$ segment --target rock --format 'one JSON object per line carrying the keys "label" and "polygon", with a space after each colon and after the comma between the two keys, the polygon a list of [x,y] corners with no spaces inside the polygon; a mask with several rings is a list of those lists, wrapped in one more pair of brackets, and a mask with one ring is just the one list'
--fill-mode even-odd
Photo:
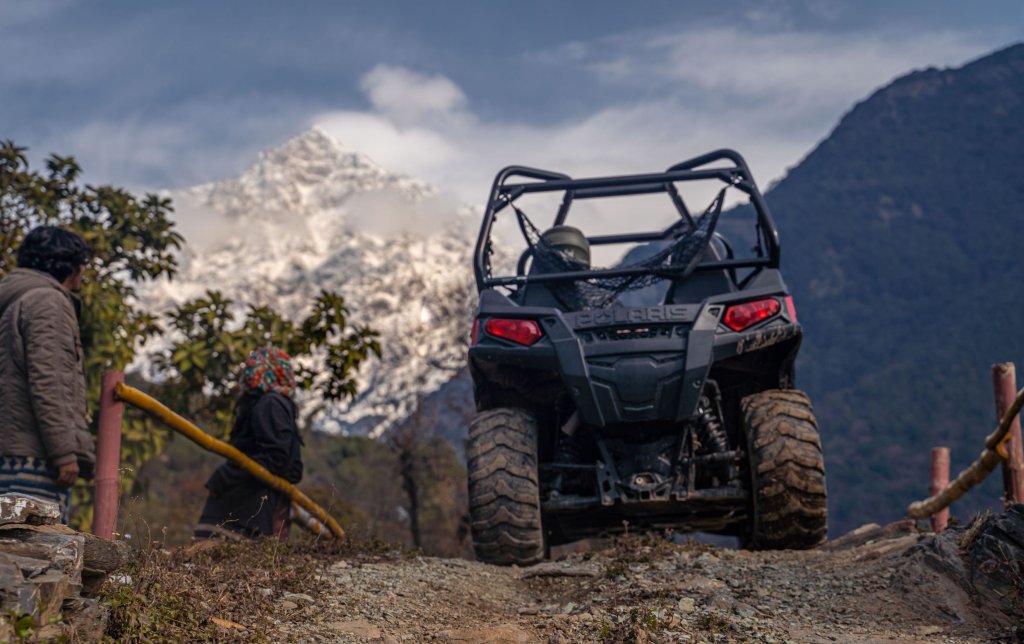
{"label": "rock", "polygon": [[61,612],[62,605],[72,592],[72,588],[67,575],[58,570],[51,570],[24,581],[17,589],[5,589],[5,596],[3,602],[4,609],[11,611],[18,615],[31,615],[37,624],[45,624]]}
{"label": "rock", "polygon": [[85,537],[75,534],[52,534],[20,529],[5,529],[0,532],[0,552],[44,561],[48,564],[58,568],[68,575],[72,584],[80,585],[84,565]]}
{"label": "rock", "polygon": [[470,628],[447,631],[437,634],[447,641],[480,644],[529,644],[535,642],[536,638],[530,633],[512,624],[504,624],[492,627]]}
{"label": "rock", "polygon": [[130,549],[126,542],[104,539],[88,533],[77,532],[69,527],[60,524],[46,525],[10,524],[12,525],[0,525],[0,538],[11,538],[22,539],[26,538],[26,533],[37,533],[45,535],[55,535],[74,536],[84,540],[83,564],[86,574],[93,574],[108,573],[124,565],[130,555]]}
{"label": "rock", "polygon": [[678,602],[677,607],[679,611],[685,613],[689,613],[694,612],[695,608],[695,602],[693,598],[689,597],[682,597]]}
{"label": "rock", "polygon": [[300,593],[293,593],[287,592],[282,595],[284,600],[289,600],[297,603],[306,604],[316,604],[314,598],[306,594]]}
{"label": "rock", "polygon": [[0,560],[17,568],[21,575],[25,579],[30,579],[39,575],[46,571],[50,568],[50,562],[44,559],[33,558],[0,552]]}
{"label": "rock", "polygon": [[945,630],[942,626],[932,625],[924,625],[915,627],[915,633],[920,636],[924,636],[940,634]]}
{"label": "rock", "polygon": [[522,570],[520,574],[520,579],[527,579],[537,577],[596,577],[600,575],[600,570],[596,565],[578,564],[575,565],[561,562],[544,562],[529,567]]}
{"label": "rock", "polygon": [[32,497],[16,494],[2,494],[0,498],[0,525],[15,524],[52,524],[59,523],[61,516],[60,508],[56,503]]}
{"label": "rock", "polygon": [[279,609],[286,611],[294,610],[298,608],[298,604],[294,602],[287,600],[281,600],[276,604]]}
{"label": "rock", "polygon": [[334,622],[327,625],[329,629],[336,631],[342,634],[371,639],[377,639],[381,637],[381,630],[366,620],[349,620],[345,621]]}
{"label": "rock", "polygon": [[65,619],[70,626],[69,640],[74,641],[89,642],[100,641],[105,633],[109,617],[109,609],[96,599],[72,598],[65,601],[62,609]]}

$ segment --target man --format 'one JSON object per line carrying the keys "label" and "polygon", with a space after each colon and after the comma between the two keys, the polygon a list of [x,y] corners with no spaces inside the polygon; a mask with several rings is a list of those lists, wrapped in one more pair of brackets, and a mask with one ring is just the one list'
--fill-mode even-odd
{"label": "man", "polygon": [[64,523],[68,520],[69,489],[80,475],[90,478],[96,455],[93,440],[87,429],[86,388],[84,361],[79,328],[80,302],[72,293],[78,290],[92,252],[79,235],[53,226],[40,226],[29,232],[16,254],[18,267],[0,282],[0,493],[30,494],[60,504]]}

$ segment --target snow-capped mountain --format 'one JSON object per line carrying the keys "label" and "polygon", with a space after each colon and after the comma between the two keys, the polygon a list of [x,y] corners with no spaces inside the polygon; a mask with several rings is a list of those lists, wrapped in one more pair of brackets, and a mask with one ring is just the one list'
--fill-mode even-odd
{"label": "snow-capped mountain", "polygon": [[322,287],[344,295],[354,321],[379,330],[384,357],[363,366],[359,398],[319,413],[313,422],[319,429],[377,435],[412,411],[419,396],[427,395],[452,378],[463,364],[472,300],[471,256],[473,241],[471,209],[421,181],[393,174],[316,128],[275,149],[263,153],[239,177],[171,193],[186,246],[179,258],[181,270],[172,282],[162,281],[145,288],[140,296],[149,308],[159,310],[216,288],[238,304],[268,304],[294,319],[304,314]]}

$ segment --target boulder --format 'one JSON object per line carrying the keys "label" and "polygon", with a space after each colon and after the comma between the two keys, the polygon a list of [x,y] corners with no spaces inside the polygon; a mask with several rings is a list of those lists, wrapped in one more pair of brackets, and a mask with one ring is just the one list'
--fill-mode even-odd
{"label": "boulder", "polygon": [[29,496],[17,494],[1,494],[0,499],[0,525],[15,524],[55,524],[60,522],[61,516],[60,508],[56,503]]}

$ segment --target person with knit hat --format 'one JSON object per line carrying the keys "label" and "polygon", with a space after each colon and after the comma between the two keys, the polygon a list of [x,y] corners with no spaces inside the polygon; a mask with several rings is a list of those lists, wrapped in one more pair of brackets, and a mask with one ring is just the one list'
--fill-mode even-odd
{"label": "person with knit hat", "polygon": [[[294,484],[302,479],[301,447],[303,443],[297,425],[297,408],[293,400],[297,385],[289,355],[270,345],[254,350],[243,365],[240,382],[242,392],[236,404],[234,421],[229,443],[274,474]],[[268,487],[231,460],[217,468],[206,483],[209,495],[194,533],[197,539],[220,537],[233,539],[264,536],[288,537],[290,501],[287,495]]]}

